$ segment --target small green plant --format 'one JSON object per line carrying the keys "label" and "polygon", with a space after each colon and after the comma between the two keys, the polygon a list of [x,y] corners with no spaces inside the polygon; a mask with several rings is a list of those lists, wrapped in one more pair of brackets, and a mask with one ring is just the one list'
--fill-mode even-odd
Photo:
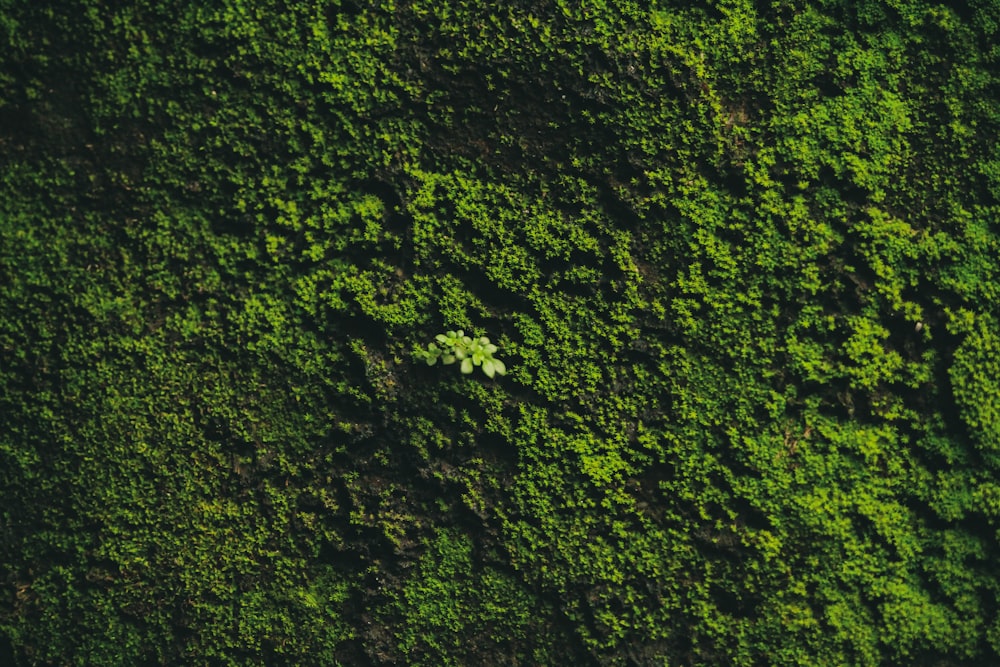
{"label": "small green plant", "polygon": [[415,356],[419,359],[423,359],[429,365],[434,365],[439,359],[445,366],[460,361],[460,369],[463,374],[471,374],[476,366],[480,366],[489,379],[497,374],[506,375],[506,366],[502,361],[493,357],[498,348],[486,337],[473,338],[465,335],[463,329],[436,335],[436,343],[432,342],[424,349],[416,349]]}

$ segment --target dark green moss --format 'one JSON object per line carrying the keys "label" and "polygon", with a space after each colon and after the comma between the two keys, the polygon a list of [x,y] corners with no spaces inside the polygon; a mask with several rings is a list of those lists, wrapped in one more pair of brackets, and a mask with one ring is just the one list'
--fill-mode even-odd
{"label": "dark green moss", "polygon": [[[0,586],[0,635],[20,664],[891,665],[989,664],[1000,660],[998,502],[1000,259],[1000,4],[979,0],[960,10],[931,0],[668,3],[513,3],[498,9],[476,2],[112,3],[78,0],[55,7],[0,0]],[[413,361],[412,350],[452,328],[491,337],[509,370],[504,378],[464,377]]]}

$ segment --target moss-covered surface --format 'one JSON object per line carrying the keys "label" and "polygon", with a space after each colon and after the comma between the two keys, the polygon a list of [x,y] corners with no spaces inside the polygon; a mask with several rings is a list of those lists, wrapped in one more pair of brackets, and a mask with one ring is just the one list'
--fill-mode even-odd
{"label": "moss-covered surface", "polygon": [[[0,2],[0,634],[21,665],[984,665],[1000,663],[1000,11],[997,0],[797,0],[646,3],[548,0],[497,5],[469,0]],[[416,361],[412,351],[455,329],[492,338],[509,371],[494,380]]]}

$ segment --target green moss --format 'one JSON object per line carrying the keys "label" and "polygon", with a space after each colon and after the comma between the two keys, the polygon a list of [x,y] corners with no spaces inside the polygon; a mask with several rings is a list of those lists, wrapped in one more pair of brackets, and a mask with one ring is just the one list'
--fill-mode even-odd
{"label": "green moss", "polygon": [[[988,0],[954,10],[929,1],[665,3],[651,11],[635,3],[515,3],[499,9],[473,2],[122,4],[75,0],[60,11],[0,0],[0,518],[0,629],[23,664],[675,664],[780,665],[985,664],[998,660],[998,338],[998,5]],[[443,330],[490,336],[510,371],[493,379],[436,373],[410,354]]]}

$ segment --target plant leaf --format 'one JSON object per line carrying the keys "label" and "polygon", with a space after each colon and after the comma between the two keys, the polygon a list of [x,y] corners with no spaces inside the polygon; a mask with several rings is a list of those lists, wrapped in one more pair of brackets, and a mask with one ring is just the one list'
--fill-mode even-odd
{"label": "plant leaf", "polygon": [[472,374],[474,366],[471,359],[466,358],[462,360],[461,369],[462,374]]}
{"label": "plant leaf", "polygon": [[495,370],[493,360],[489,359],[485,359],[482,364],[482,369],[485,374],[490,378],[494,378]]}

